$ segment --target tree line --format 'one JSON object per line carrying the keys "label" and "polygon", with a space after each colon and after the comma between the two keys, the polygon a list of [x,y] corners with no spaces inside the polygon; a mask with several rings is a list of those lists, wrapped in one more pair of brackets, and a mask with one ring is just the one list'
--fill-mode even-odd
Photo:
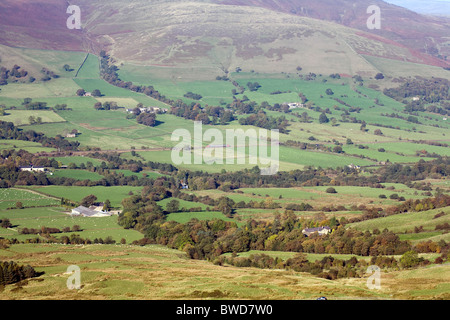
{"label": "tree line", "polygon": [[72,228],[68,227],[63,227],[62,229],[42,226],[42,227],[38,229],[32,228],[28,228],[26,227],[19,229],[19,234],[25,234],[23,235],[33,234],[46,235],[60,233],[77,232],[81,231],[81,229],[79,225],[74,225]]}
{"label": "tree line", "polygon": [[33,268],[29,265],[23,266],[25,265],[20,265],[13,261],[0,261],[0,286],[4,286],[9,284],[13,284],[22,281],[26,279],[37,277],[43,274],[43,272],[38,272]]}
{"label": "tree line", "polygon": [[[143,93],[172,107],[170,111],[171,114],[190,120],[199,121],[206,125],[210,124],[214,125],[219,123],[223,125],[233,120],[233,111],[242,114],[256,114],[263,109],[255,102],[249,101],[245,99],[241,100],[235,97],[233,102],[225,108],[218,106],[206,106],[202,107],[200,103],[196,102],[189,104],[185,103],[181,99],[175,100],[170,99],[160,93],[151,86],[135,85],[131,82],[126,82],[121,80],[118,74],[118,67],[111,63],[111,57],[104,51],[100,51],[100,57],[101,59],[100,64],[101,76],[110,84],[137,92]],[[282,132],[286,131],[287,121],[284,119],[278,120],[271,117],[267,118],[261,122],[259,120],[256,124],[263,124],[265,128],[275,129],[274,124],[279,124],[277,128]],[[190,92],[187,92],[184,97],[196,100],[201,100],[201,95]],[[250,90],[256,90],[260,87],[258,83],[248,83]]]}

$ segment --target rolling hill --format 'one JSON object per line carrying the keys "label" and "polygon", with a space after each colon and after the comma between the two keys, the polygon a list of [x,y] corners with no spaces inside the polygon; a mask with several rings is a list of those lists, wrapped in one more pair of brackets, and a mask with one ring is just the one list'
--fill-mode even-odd
{"label": "rolling hill", "polygon": [[[369,33],[383,37],[376,40],[385,42],[387,38],[398,45],[408,47],[415,58],[410,61],[443,66],[449,63],[429,58],[427,54],[442,59],[450,54],[448,43],[449,26],[450,20],[447,18],[426,16],[381,0],[377,0],[369,2],[362,0],[357,1],[343,0],[323,0],[319,1],[301,0],[278,1],[272,0],[255,0],[251,1],[239,0],[214,0],[214,2],[231,5],[262,7],[281,12],[323,20],[330,21],[366,32],[367,28],[367,20],[370,15],[366,13],[369,5],[377,5],[381,10],[382,26],[380,30],[373,30]],[[427,7],[439,5],[435,2],[431,3],[427,1]]]}
{"label": "rolling hill", "polygon": [[78,0],[82,15],[82,30],[67,30],[65,20],[70,16],[66,12],[67,2],[60,0],[35,0],[24,8],[24,2],[7,0],[1,4],[0,17],[1,28],[7,31],[0,36],[0,44],[32,48],[98,52],[101,48],[106,49],[118,62],[185,70],[198,72],[198,76],[231,72],[238,67],[259,72],[294,72],[299,65],[307,72],[372,76],[380,71],[363,55],[443,67],[449,66],[447,62],[435,56],[447,56],[446,37],[449,33],[448,21],[422,16],[406,9],[378,1],[374,2],[382,8],[383,30],[368,30],[366,26],[367,14],[367,4],[362,1],[320,1],[292,0],[283,2],[266,0],[242,1],[238,0],[152,1],[135,0],[130,2],[100,0],[96,1]]}

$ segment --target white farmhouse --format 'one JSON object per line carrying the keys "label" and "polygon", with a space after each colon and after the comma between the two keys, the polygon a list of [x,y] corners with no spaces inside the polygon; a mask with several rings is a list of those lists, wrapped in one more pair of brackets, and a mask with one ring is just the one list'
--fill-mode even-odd
{"label": "white farmhouse", "polygon": [[331,228],[327,226],[323,226],[325,227],[312,228],[308,228],[303,230],[302,232],[305,236],[309,236],[312,234],[317,233],[320,235],[325,235],[331,232]]}

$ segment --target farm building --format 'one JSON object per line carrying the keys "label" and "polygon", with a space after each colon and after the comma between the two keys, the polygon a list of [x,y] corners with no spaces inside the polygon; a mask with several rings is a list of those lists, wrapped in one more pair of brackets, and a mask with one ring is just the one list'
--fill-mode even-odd
{"label": "farm building", "polygon": [[95,210],[82,206],[80,206],[72,210],[71,215],[75,216],[90,217],[104,217],[111,216],[111,214],[107,212]]}
{"label": "farm building", "polygon": [[[140,113],[167,113],[168,111],[168,109],[156,107],[141,107],[143,108],[139,108]],[[134,114],[135,113],[135,109],[126,109],[126,112],[130,114]]]}
{"label": "farm building", "polygon": [[304,108],[304,104],[300,103],[284,103],[288,105],[290,110],[296,109],[299,108]]}
{"label": "farm building", "polygon": [[302,232],[304,235],[309,236],[312,234],[317,233],[320,235],[325,235],[331,232],[331,228],[327,226],[324,227],[312,228],[310,228],[304,229]]}
{"label": "farm building", "polygon": [[358,165],[351,164],[347,166],[351,169],[361,170],[360,169],[362,168]]}
{"label": "farm building", "polygon": [[184,181],[180,181],[180,189],[189,189],[189,187],[188,183]]}
{"label": "farm building", "polygon": [[47,170],[46,168],[42,167],[26,166],[28,167],[22,167],[18,168],[22,171],[35,172],[46,172]]}

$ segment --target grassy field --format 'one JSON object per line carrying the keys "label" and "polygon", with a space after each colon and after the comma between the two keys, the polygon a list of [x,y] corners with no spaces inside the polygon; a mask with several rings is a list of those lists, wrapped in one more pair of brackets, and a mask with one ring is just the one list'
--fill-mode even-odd
{"label": "grassy field", "polygon": [[[0,228],[0,237],[9,238],[15,238],[21,241],[38,237],[37,235],[27,235],[19,234],[19,230],[26,227],[29,228],[40,229],[42,226],[61,229],[65,227],[71,227],[77,224],[82,229],[77,234],[84,238],[88,238],[92,241],[96,238],[100,238],[104,239],[109,236],[114,240],[118,242],[123,238],[129,243],[135,240],[141,239],[144,235],[134,230],[128,230],[123,228],[117,224],[117,216],[104,217],[100,218],[73,217],[67,214],[63,208],[55,207],[49,207],[45,208],[33,208],[18,210],[9,210],[0,212],[1,218],[9,218],[14,227],[7,229]],[[60,233],[55,235],[58,239],[62,236],[66,236],[70,237],[72,233]]]}
{"label": "grassy field", "polygon": [[[219,299],[230,300],[240,299],[261,300],[267,299],[282,300],[314,300],[321,296],[325,296],[330,300],[355,299],[448,299],[448,286],[445,281],[449,276],[450,268],[444,265],[408,270],[382,273],[381,290],[369,290],[366,286],[367,279],[342,279],[334,281],[317,278],[308,274],[279,270],[271,270],[214,266],[211,262],[185,259],[181,252],[158,246],[138,247],[134,246],[110,245],[65,246],[57,245],[14,245],[7,250],[0,250],[0,260],[14,260],[21,264],[30,264],[37,270],[46,273],[40,277],[23,284],[22,289],[17,290],[15,285],[7,286],[0,294],[0,299],[30,299],[39,300],[82,299],[109,300],[113,299],[138,300],[144,299],[173,300]],[[66,272],[69,265],[78,265],[81,269],[81,290],[68,290],[66,284],[69,276]]]}
{"label": "grassy field", "polygon": [[[386,207],[399,204],[399,200],[393,200],[388,197],[394,194],[402,196],[406,199],[421,199],[426,197],[415,190],[407,187],[401,184],[396,184],[392,190],[376,188],[345,186],[338,186],[332,187],[338,192],[334,194],[325,192],[328,187],[300,187],[285,189],[287,188],[242,188],[233,192],[224,192],[219,190],[185,191],[184,192],[201,196],[209,196],[215,199],[225,196],[237,202],[243,201],[247,203],[251,201],[259,202],[269,200],[279,204],[283,207],[289,204],[295,204],[308,203],[318,210],[323,207],[330,206],[337,206],[341,205],[350,210],[352,206],[359,206],[361,205]],[[352,211],[346,212],[332,212],[332,214],[348,216],[356,213]],[[385,195],[387,198],[380,198],[379,195]],[[251,210],[248,214],[254,214]],[[257,209],[255,213],[260,213]]]}
{"label": "grassy field", "polygon": [[175,221],[179,223],[186,223],[192,220],[193,219],[197,219],[201,221],[204,220],[212,220],[217,219],[227,221],[236,221],[234,220],[226,217],[220,212],[210,211],[212,212],[181,212],[169,214],[167,217],[167,221]]}
{"label": "grassy field", "polygon": [[112,207],[121,207],[121,201],[125,198],[129,197],[129,193],[140,194],[142,187],[121,186],[107,187],[98,186],[90,187],[77,187],[73,186],[69,187],[63,186],[47,186],[43,187],[37,186],[33,186],[29,189],[38,191],[38,192],[60,198],[64,197],[65,198],[77,202],[81,201],[85,197],[92,194],[98,197],[98,201],[103,201],[110,199]]}
{"label": "grassy field", "polygon": [[80,166],[83,162],[86,166],[88,162],[90,162],[95,166],[100,166],[102,162],[101,160],[93,158],[81,156],[70,156],[66,157],[54,157],[55,160],[61,163],[61,165],[67,165],[74,164],[78,166]]}
{"label": "grassy field", "polygon": [[72,178],[74,179],[84,181],[82,180],[98,181],[105,177],[97,173],[88,171],[86,170],[64,169],[62,170],[55,170],[54,172],[54,176],[57,177]]}
{"label": "grassy field", "polygon": [[[359,230],[372,230],[377,229],[381,231],[386,228],[398,234],[402,240],[410,240],[414,243],[422,241],[432,240],[437,242],[442,239],[448,242],[450,239],[450,234],[435,230],[435,226],[446,223],[450,223],[450,208],[444,208],[438,209],[400,214],[376,219],[368,220],[348,225],[350,227]],[[413,233],[415,227],[419,228],[421,225],[424,229],[424,233]],[[434,219],[434,216],[441,212],[445,212],[444,216]]]}
{"label": "grassy field", "polygon": [[[308,98],[308,106],[288,113],[266,110],[267,115],[274,117],[284,116],[289,122],[289,134],[280,134],[280,143],[290,140],[333,147],[342,143],[343,154],[305,150],[284,145],[280,146],[280,170],[303,169],[308,166],[327,168],[345,167],[349,165],[374,166],[379,162],[408,163],[431,159],[426,153],[450,156],[450,148],[414,143],[416,141],[449,143],[450,124],[440,116],[422,112],[417,115],[421,125],[383,115],[395,113],[407,118],[402,104],[367,86],[394,86],[391,81],[382,82],[364,78],[364,86],[359,86],[348,76],[333,80],[328,74],[319,74],[312,82],[301,78],[311,72],[332,72],[345,66],[351,77],[357,69],[368,73],[383,72],[387,77],[400,74],[406,77],[418,75],[448,78],[448,72],[443,69],[355,54],[349,43],[357,37],[336,28],[332,35],[314,22],[300,17],[292,32],[309,31],[312,35],[293,41],[277,25],[292,16],[260,15],[261,20],[273,23],[267,28],[268,42],[260,47],[233,45],[236,52],[226,52],[212,33],[205,39],[204,30],[187,47],[182,45],[184,37],[172,37],[181,43],[171,48],[169,56],[151,66],[133,64],[148,53],[162,48],[160,41],[171,34],[169,30],[158,39],[152,36],[128,37],[129,41],[153,39],[146,50],[127,56],[117,44],[127,37],[110,39],[121,79],[139,85],[151,85],[162,94],[173,100],[180,99],[188,104],[198,101],[183,97],[189,91],[202,95],[201,106],[226,106],[236,98],[274,105],[300,101],[299,92]],[[122,210],[122,199],[141,193],[143,187],[118,186],[112,187],[27,186],[13,189],[0,189],[0,219],[9,218],[13,227],[0,229],[0,237],[24,241],[39,235],[19,235],[20,228],[63,227],[81,226],[80,236],[89,239],[112,237],[117,242],[124,238],[128,245],[81,245],[19,244],[0,250],[0,259],[31,265],[46,274],[37,279],[0,289],[0,299],[265,299],[314,300],[321,295],[332,299],[450,299],[450,265],[433,265],[413,270],[382,272],[382,290],[368,290],[365,279],[343,279],[332,281],[286,270],[265,270],[217,266],[208,261],[188,260],[184,253],[159,246],[130,246],[131,241],[142,239],[144,234],[118,226],[116,216],[101,218],[72,217],[60,207],[60,197],[79,202],[91,193],[101,201],[110,200],[113,207]],[[193,121],[169,114],[157,115],[158,126],[148,127],[127,118],[126,108],[133,108],[139,103],[149,106],[171,108],[166,104],[139,93],[109,84],[100,77],[98,56],[86,53],[10,48],[11,55],[4,57],[5,47],[0,45],[2,63],[14,64],[17,57],[22,67],[38,78],[43,67],[56,72],[60,78],[30,83],[11,83],[1,87],[0,102],[6,113],[0,120],[12,122],[21,129],[41,132],[48,136],[64,135],[76,128],[80,135],[67,140],[80,142],[81,148],[97,147],[104,151],[121,151],[124,159],[172,163],[172,133],[178,129],[186,129],[193,135]],[[379,188],[336,186],[336,194],[326,193],[328,186],[285,188],[244,188],[230,192],[214,190],[184,192],[216,199],[225,196],[237,202],[276,202],[281,209],[238,208],[233,218],[228,218],[204,204],[179,200],[181,208],[190,209],[200,207],[200,212],[180,212],[169,214],[166,220],[185,223],[193,219],[234,221],[242,228],[249,219],[270,221],[289,204],[309,203],[315,211],[295,212],[300,217],[311,218],[332,206],[345,206],[343,211],[325,213],[328,218],[357,217],[363,214],[359,205],[385,207],[402,203],[389,197],[396,194],[407,199],[425,199],[425,193],[398,183]],[[413,244],[423,241],[450,241],[450,234],[435,229],[437,225],[450,222],[450,210],[446,208],[395,215],[347,225],[361,231],[387,228]],[[179,169],[196,170],[214,173],[252,168],[247,155],[238,154],[232,159],[243,158],[248,161],[243,165],[212,165],[208,163],[178,165]],[[197,5],[181,3],[171,11],[153,11],[143,3],[153,23],[168,19],[162,12],[187,19]],[[198,66],[198,61],[178,65],[177,56],[203,50],[198,37],[207,46],[218,47],[208,53],[213,63]],[[13,148],[32,152],[55,151],[30,141],[0,140],[0,151]],[[104,177],[88,170],[57,169],[53,176],[96,181]],[[74,264],[80,266],[82,273],[82,290],[72,292],[66,288],[67,267]],[[23,110],[22,101],[27,97],[47,103],[48,108],[63,103],[70,109],[56,112],[47,110]],[[280,54],[280,62],[263,63],[271,56],[276,59],[277,53],[270,53],[270,37],[277,39],[279,46],[294,44],[296,53]],[[54,158],[62,165],[100,164],[104,161],[88,157],[69,156]],[[237,15],[253,20],[252,11],[229,5],[228,23],[239,35],[241,27],[232,23]],[[318,49],[307,47],[309,42],[343,54],[341,59],[328,59],[328,54],[319,57],[310,55]],[[150,171],[113,170],[120,175],[157,178],[162,174]],[[242,127],[236,119],[227,125],[203,126],[203,131],[213,128],[225,133],[227,129],[255,129],[251,126]],[[120,109],[106,111],[94,110],[95,102],[116,101]],[[80,87],[89,92],[99,88],[102,97],[79,97],[75,94]],[[438,186],[448,191],[448,180],[432,180],[433,194]],[[233,95],[233,80],[246,89],[244,93]],[[262,252],[286,259],[295,254],[285,252]],[[319,124],[319,117],[326,108],[330,123]],[[284,68],[292,63],[302,64],[303,72]],[[213,80],[226,69],[230,81]],[[42,124],[29,124],[29,116],[41,117]],[[300,115],[306,111],[311,122],[299,122]],[[309,261],[321,260],[324,255],[308,254]],[[247,82],[258,82],[261,87],[251,91]],[[158,202],[165,210],[171,198]],[[367,122],[367,132],[360,131],[361,121]],[[115,25],[127,26],[127,21],[114,21]],[[352,255],[332,255],[337,258],[349,259]],[[239,73],[234,71],[239,63],[245,70]],[[424,232],[412,233],[415,227],[423,227]],[[130,57],[131,62],[120,61],[120,56]],[[25,209],[16,209],[16,202],[21,202]],[[354,119],[343,121],[345,112]],[[71,71],[64,71],[63,64],[69,64]],[[266,73],[250,72],[261,67]],[[251,251],[239,255],[244,256],[261,252]],[[320,65],[310,64],[312,60],[321,61]],[[55,236],[70,236],[74,233],[63,233]],[[446,215],[434,219],[442,210]],[[382,131],[381,135],[374,134],[377,129]],[[249,115],[235,115],[238,119]],[[361,110],[350,110],[349,105]],[[226,66],[218,62],[226,60]]]}
{"label": "grassy field", "polygon": [[126,177],[133,176],[141,177],[145,176],[152,179],[156,179],[164,176],[164,175],[157,172],[149,171],[142,171],[138,173],[137,172],[133,172],[130,170],[119,169],[115,170],[110,170],[118,174],[122,174]]}
{"label": "grassy field", "polygon": [[16,203],[21,202],[24,207],[38,207],[59,205],[60,201],[54,198],[34,193],[28,190],[16,189],[8,188],[10,189],[0,189],[0,210],[11,208],[16,208]]}
{"label": "grassy field", "polygon": [[[361,256],[350,254],[323,254],[305,253],[306,256],[309,262],[314,262],[318,260],[322,260],[325,256],[326,257],[330,256],[336,259],[344,260],[348,260],[353,257],[355,257],[360,260],[370,261],[371,257],[365,256]],[[272,257],[277,257],[283,259],[281,260],[286,260],[293,257],[298,253],[292,252],[269,251],[251,250],[247,252],[238,253],[237,256],[242,257],[248,257],[252,255],[263,254],[268,255]],[[421,254],[420,256],[425,258],[432,259],[437,254]],[[392,256],[398,259],[400,256]],[[232,255],[228,253],[224,255]]]}
{"label": "grassy field", "polygon": [[[194,208],[201,208],[202,212],[204,209],[206,212],[206,208],[208,208],[208,206],[202,203],[197,202],[193,202],[187,201],[180,199],[176,199],[179,203],[179,207],[180,209],[183,208],[189,209]],[[175,198],[168,198],[158,202],[159,205],[164,209],[166,209],[167,203],[173,200]]]}
{"label": "grassy field", "polygon": [[15,140],[0,140],[0,151],[3,150],[9,150],[14,149],[18,150],[22,149],[28,152],[33,153],[48,152],[52,152],[56,150],[52,148],[44,147],[39,143],[29,141]]}
{"label": "grassy field", "polygon": [[13,122],[17,126],[28,125],[30,124],[29,120],[30,116],[36,118],[40,117],[42,122],[43,123],[64,122],[67,121],[53,111],[37,110],[8,110],[7,115],[0,117],[0,120],[9,122]]}

